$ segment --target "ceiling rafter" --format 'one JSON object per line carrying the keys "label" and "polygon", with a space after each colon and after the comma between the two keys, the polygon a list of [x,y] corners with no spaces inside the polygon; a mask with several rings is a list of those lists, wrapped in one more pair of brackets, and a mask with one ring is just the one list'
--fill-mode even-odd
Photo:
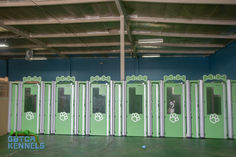
{"label": "ceiling rafter", "polygon": [[[160,54],[181,54],[179,53],[186,54],[212,54],[216,52],[211,50],[209,51],[210,50],[199,51],[195,50],[197,51],[190,51],[192,52],[188,51],[180,50],[181,51],[177,50],[176,51],[172,50],[174,51],[164,50],[137,50],[137,53],[142,53],[146,54],[144,53]],[[101,51],[86,51],[88,52],[84,51],[62,51],[62,54],[119,54],[120,52],[120,50],[103,50]],[[129,49],[125,50],[125,53],[129,53],[132,52],[132,49]]]}
{"label": "ceiling rafter", "polygon": [[21,37],[18,35],[12,34],[9,34],[5,35],[0,35],[0,39],[13,39]]}
{"label": "ceiling rafter", "polygon": [[193,19],[175,18],[169,18],[151,17],[136,17],[131,15],[129,18],[130,21],[139,22],[157,23],[162,23],[185,24],[192,24],[209,25],[223,25],[236,26],[236,20],[220,20],[202,19]]}
{"label": "ceiling rafter", "polygon": [[[83,23],[87,23],[106,22],[118,22],[120,19],[120,17],[113,16],[110,17],[104,17],[84,18],[77,18],[73,19],[68,17],[68,18],[58,19],[54,19],[34,20],[5,20],[3,21],[4,25],[13,25],[11,26],[18,25],[32,25],[61,24],[70,24],[74,23],[76,24]],[[218,20],[198,19],[194,19],[174,18],[170,18],[150,17],[138,17],[134,16],[130,15],[132,16],[128,16],[129,21],[138,22],[158,23],[170,23],[177,24],[175,23],[182,24],[191,24],[210,25],[223,25],[236,26],[236,20]]]}
{"label": "ceiling rafter", "polygon": [[[112,2],[115,0],[65,0],[51,0],[37,1],[31,0],[33,1],[0,1],[0,7],[20,7],[33,6],[37,5],[40,6],[59,5],[77,4],[90,3],[97,3],[108,2]],[[122,0],[125,2],[137,2],[156,3],[165,3],[184,4],[212,4],[210,5],[217,4],[232,5],[236,5],[236,1],[234,0],[194,0]]]}
{"label": "ceiling rafter", "polygon": [[[147,31],[132,31],[132,34],[135,35],[153,36],[158,37],[156,36],[165,37],[174,37],[193,38],[206,38],[213,39],[211,38],[220,39],[236,39],[236,35],[228,35],[210,34],[206,34],[188,33],[181,33],[165,32]],[[62,33],[44,34],[29,34],[30,38],[63,38],[82,37],[87,37],[112,36],[118,36],[119,34],[119,30],[114,30],[110,32],[106,31],[107,32],[96,32],[78,33]],[[127,32],[124,33],[127,34]]]}
{"label": "ceiling rafter", "polygon": [[[222,44],[203,44],[185,43],[170,43],[152,44],[138,44],[137,42],[137,46],[152,46],[169,47],[176,47],[193,48],[222,48],[225,46]],[[47,44],[47,47],[56,47],[54,48],[63,47],[71,47],[69,48],[76,47],[82,47],[80,48],[87,47],[106,47],[117,46],[117,47],[121,44],[118,42],[113,42],[109,43],[73,43],[53,44]],[[32,49],[37,48],[41,48],[37,45],[17,45],[15,46],[11,46],[7,48],[10,49],[15,49],[30,48]],[[128,42],[125,43],[126,46],[130,46],[130,43]],[[5,49],[4,47],[0,47],[0,49]]]}
{"label": "ceiling rafter", "polygon": [[154,3],[167,3],[182,4],[207,4],[211,5],[215,4],[215,5],[219,4],[230,5],[236,5],[236,1],[234,0],[122,0],[125,2],[139,2]]}
{"label": "ceiling rafter", "polygon": [[112,2],[112,0],[46,0],[38,1],[32,0],[30,1],[0,1],[0,7],[22,7],[37,6],[35,5],[42,6],[59,5],[64,5],[75,4],[92,3],[97,3],[101,2],[99,3],[106,2]]}
{"label": "ceiling rafter", "polygon": [[[236,5],[236,0],[157,0],[66,0],[68,1],[60,0],[32,0],[28,1],[0,1],[0,7],[21,7],[28,6],[37,7],[55,5],[83,4],[86,3],[104,3],[109,2],[109,4],[116,4],[118,10],[121,16],[124,16],[125,28],[126,29],[125,34],[131,43],[126,43],[124,44],[132,47],[125,52],[134,52],[138,46],[150,46],[179,47],[210,48],[221,48],[225,46],[222,39],[222,44],[202,44],[188,43],[187,38],[224,39],[236,39],[236,34],[227,32],[219,33],[216,32],[212,34],[202,33],[181,33],[186,31],[182,30],[178,32],[160,32],[145,30],[145,29],[138,31],[131,31],[130,28],[129,22],[163,23],[203,25],[213,25],[232,26],[236,26],[236,22],[234,19],[230,20],[218,20],[213,18],[205,19],[197,19],[188,17],[192,19],[182,18],[173,18],[151,17],[141,17],[133,15],[128,16],[124,6],[124,2],[137,3],[141,2],[144,3],[154,3],[177,4],[189,4],[214,5],[218,6],[219,4],[226,5]],[[0,39],[27,39],[36,45],[26,45],[12,46],[8,49],[26,48],[45,48],[45,51],[36,51],[39,55],[44,53],[51,54],[57,54],[66,58],[66,54],[71,52],[60,51],[56,48],[65,47],[98,47],[119,46],[119,42],[109,43],[85,43],[68,43],[56,44],[58,43],[47,44],[46,40],[40,40],[44,38],[72,38],[76,37],[80,39],[82,37],[92,37],[119,36],[121,31],[114,29],[109,29],[103,32],[89,32],[73,33],[79,31],[65,31],[66,33],[60,33],[64,31],[53,34],[44,32],[39,30],[37,34],[32,34],[28,31],[24,31],[23,27],[13,27],[16,25],[40,25],[81,23],[85,23],[108,22],[116,22],[120,21],[120,17],[115,16],[103,17],[98,16],[81,18],[65,17],[62,18],[57,16],[53,18],[38,20],[34,19],[26,20],[8,20],[0,21],[0,26],[15,34],[4,34],[0,35]],[[177,37],[186,38],[186,43],[166,43],[166,42],[159,44],[144,44],[140,45],[139,43],[134,41],[134,39],[139,39],[139,37],[146,38],[173,37]],[[187,53],[187,51],[173,50],[169,51],[158,49],[152,49],[144,50],[137,49],[137,53],[175,53],[198,54],[202,52],[210,54],[215,53],[216,50],[209,49],[192,51]],[[96,52],[91,49],[88,54],[102,54],[119,53],[115,47],[114,50],[97,50]],[[79,51],[75,50],[74,53],[82,54],[86,51]],[[23,53],[23,49],[18,52]],[[0,48],[2,51],[5,48]],[[13,41],[17,43],[18,40]],[[19,53],[16,53],[17,56]],[[4,53],[8,53],[3,51]]]}
{"label": "ceiling rafter", "polygon": [[45,34],[30,34],[30,37],[33,38],[60,38],[75,37],[92,37],[107,36],[118,36],[119,34],[119,30],[116,30],[112,31],[98,32],[94,32],[78,33],[61,33]]}
{"label": "ceiling rafter", "polygon": [[170,32],[172,33],[167,32],[163,32],[147,31],[132,31],[133,36],[134,35],[139,35],[152,36],[159,37],[157,36],[162,37],[175,37],[192,38],[207,38],[212,39],[210,38],[219,39],[236,39],[236,35],[227,35],[211,34],[205,34],[189,33],[176,33]]}
{"label": "ceiling rafter", "polygon": [[[205,54],[213,54],[216,52],[213,50],[200,50],[202,51],[196,50],[192,51],[180,50],[137,50],[137,53],[144,54],[150,53],[153,54],[200,54],[198,55]],[[87,51],[61,51],[62,54],[67,55],[73,55],[84,54],[82,55],[91,54],[119,54],[120,52],[121,51],[117,49],[115,50],[107,50],[91,51],[93,50]],[[13,52],[15,53],[9,52],[2,52],[1,51],[0,56],[5,56],[5,55],[9,56],[20,55],[25,55],[25,53],[23,52]],[[45,51],[39,51],[34,53],[37,55],[54,55],[54,53]],[[129,53],[133,51],[131,49],[127,49],[126,51],[125,49],[125,53]]]}
{"label": "ceiling rafter", "polygon": [[56,19],[52,18],[53,19],[33,20],[6,20],[3,22],[5,26],[6,25],[36,25],[53,24],[64,24],[81,23],[87,23],[104,22],[118,22],[120,19],[120,17],[119,17],[113,16],[115,17],[99,17],[81,18],[73,18],[73,19],[69,17],[60,19],[61,18]]}
{"label": "ceiling rafter", "polygon": [[66,56],[61,54],[59,51],[53,48],[47,47],[47,45],[43,42],[37,39],[32,39],[29,34],[18,29],[12,26],[8,26],[4,25],[4,24],[1,20],[0,22],[0,26],[8,30],[9,31],[14,33],[26,39],[27,39],[32,42],[44,48],[48,48],[47,49],[54,52],[60,56],[65,58]]}

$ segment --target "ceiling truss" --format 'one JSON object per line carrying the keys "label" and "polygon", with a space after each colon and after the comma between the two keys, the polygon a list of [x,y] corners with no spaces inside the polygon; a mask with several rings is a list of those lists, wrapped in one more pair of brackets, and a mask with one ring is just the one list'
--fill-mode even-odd
{"label": "ceiling truss", "polygon": [[[56,54],[62,57],[66,58],[67,55],[84,54],[116,54],[120,52],[119,48],[120,44],[119,42],[93,42],[89,43],[83,42],[84,38],[94,37],[109,37],[120,36],[121,32],[117,29],[96,31],[74,32],[69,31],[58,33],[32,33],[19,28],[24,26],[45,25],[61,25],[74,24],[97,23],[104,23],[103,26],[107,23],[120,23],[120,16],[124,17],[124,21],[125,29],[124,34],[129,38],[124,44],[126,47],[125,53],[135,53],[139,54],[146,53],[175,54],[189,54],[189,51],[185,50],[170,50],[148,49],[144,50],[136,48],[144,46],[157,46],[171,48],[196,48],[193,52],[191,49],[191,54],[213,54],[219,49],[224,47],[227,43],[193,43],[189,42],[179,43],[166,42],[157,44],[139,44],[136,39],[144,36],[150,38],[171,38],[202,39],[229,40],[231,41],[236,39],[236,33],[217,33],[169,32],[148,30],[132,30],[132,23],[143,23],[150,24],[154,23],[161,24],[168,24],[173,25],[177,24],[190,25],[199,25],[199,27],[203,25],[216,26],[225,26],[236,27],[236,20],[231,19],[191,18],[177,18],[159,17],[145,16],[133,14],[128,14],[125,5],[126,2],[133,3],[180,4],[221,5],[236,6],[236,0],[153,0],[77,0],[32,0],[30,1],[0,1],[0,8],[11,7],[32,7],[59,6],[81,4],[93,4],[100,3],[98,4],[112,3],[116,6],[119,16],[115,14],[112,16],[88,16],[77,18],[73,17],[55,17],[51,16],[50,18],[42,19],[8,19],[0,20],[0,27],[4,28],[12,33],[0,33],[0,40],[19,40],[26,39],[33,44],[27,44],[13,45],[8,48],[8,50],[19,49],[19,53],[5,51],[5,48],[0,48],[1,52],[0,56],[8,56],[21,55],[23,54],[22,49],[32,49],[43,48],[47,51],[37,52],[38,55],[51,55]],[[59,48],[91,48],[95,47],[114,47],[114,50],[100,50],[96,51],[92,50],[84,51],[63,51]],[[46,41],[50,39],[61,39],[63,38],[77,38],[82,42],[76,43],[77,42],[65,43],[51,43]],[[197,50],[197,48],[206,48],[205,50]]]}

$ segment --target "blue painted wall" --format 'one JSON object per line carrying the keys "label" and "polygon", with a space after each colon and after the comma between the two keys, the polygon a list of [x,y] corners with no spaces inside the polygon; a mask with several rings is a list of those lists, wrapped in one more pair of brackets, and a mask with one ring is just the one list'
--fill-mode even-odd
{"label": "blue painted wall", "polygon": [[8,76],[10,81],[23,80],[21,79],[25,76],[42,76],[43,80],[55,80],[55,76],[59,76],[61,75],[65,76],[70,75],[70,64],[69,60],[57,59],[52,59],[45,61],[28,61],[16,59],[17,60],[9,60],[8,63]]}
{"label": "blue painted wall", "polygon": [[[99,75],[109,75],[114,80],[120,80],[120,67],[118,58],[89,58],[85,59],[79,58],[66,59],[68,60],[60,59],[50,59],[46,61],[37,61],[13,60],[9,60],[9,71],[8,69],[9,76],[9,80],[13,81],[16,80],[22,80],[22,77],[27,76],[42,76],[43,80],[48,81],[55,80],[56,76],[68,76],[66,75],[76,76],[76,80],[89,80],[90,76]],[[186,75],[188,79],[201,79],[203,74],[208,74],[210,69],[209,62],[209,58],[200,57],[188,58],[164,58],[154,58],[150,59],[146,58],[136,59],[132,59],[130,58],[126,59],[126,75],[147,75],[150,80],[159,80],[163,78],[163,75],[174,74],[181,74]]]}
{"label": "blue painted wall", "polygon": [[[216,74],[227,74],[229,79],[236,79],[236,41],[224,48],[218,51],[215,55],[208,57],[197,57],[191,58],[187,57],[183,58],[149,58],[132,59],[130,58],[126,59],[126,75],[147,75],[150,80],[159,80],[163,78],[163,75],[174,74],[179,74],[186,75],[188,80],[202,79],[202,75],[211,73]],[[18,80],[22,80],[22,77],[27,76],[42,76],[43,80],[48,81],[55,80],[56,76],[69,76],[67,75],[76,76],[76,80],[89,80],[90,76],[99,75],[107,75],[111,76],[113,80],[119,80],[120,76],[120,71],[119,58],[72,58],[67,60],[63,59],[50,59],[46,61],[29,61],[21,60],[17,59],[8,61],[8,66],[7,65],[7,61],[0,60],[0,77],[5,77],[8,73],[9,80],[13,81]]]}
{"label": "blue painted wall", "polygon": [[4,77],[7,76],[7,61],[5,60],[0,60],[0,77]]}
{"label": "blue painted wall", "polygon": [[215,55],[211,56],[209,60],[210,62],[210,72],[214,74],[226,74],[229,80],[230,79],[236,79],[236,41],[235,41],[228,45],[224,48],[218,51]]}

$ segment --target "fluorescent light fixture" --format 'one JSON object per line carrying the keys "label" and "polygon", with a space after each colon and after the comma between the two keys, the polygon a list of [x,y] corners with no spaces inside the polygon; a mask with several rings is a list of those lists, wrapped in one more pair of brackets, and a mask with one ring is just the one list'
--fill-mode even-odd
{"label": "fluorescent light fixture", "polygon": [[0,47],[8,47],[8,45],[4,43],[0,43]]}
{"label": "fluorescent light fixture", "polygon": [[157,39],[139,39],[138,42],[139,44],[152,43],[163,43],[163,39],[161,38]]}
{"label": "fluorescent light fixture", "polygon": [[37,48],[33,48],[32,50],[37,50],[35,51],[40,50],[46,50],[46,48],[40,47],[35,47]]}
{"label": "fluorescent light fixture", "polygon": [[143,45],[139,47],[144,48],[151,48],[153,49],[158,48],[162,48],[159,46],[155,46],[147,45]]}
{"label": "fluorescent light fixture", "polygon": [[101,17],[99,16],[86,16],[86,18],[91,19],[99,19]]}
{"label": "fluorescent light fixture", "polygon": [[32,58],[28,59],[30,60],[47,60],[47,58],[45,57],[34,57]]}
{"label": "fluorescent light fixture", "polygon": [[0,27],[0,32],[8,32],[8,30],[2,27]]}
{"label": "fluorescent light fixture", "polygon": [[146,58],[155,58],[160,57],[160,54],[156,54],[154,55],[144,55],[141,57]]}

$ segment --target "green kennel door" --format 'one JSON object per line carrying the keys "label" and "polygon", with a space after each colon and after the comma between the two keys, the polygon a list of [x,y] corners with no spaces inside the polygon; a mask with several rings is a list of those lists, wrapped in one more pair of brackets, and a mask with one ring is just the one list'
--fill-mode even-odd
{"label": "green kennel door", "polygon": [[164,76],[164,105],[165,125],[165,137],[185,137],[186,128],[185,111],[185,82],[186,78],[187,77],[178,75],[174,76],[172,75],[168,75],[170,76]]}
{"label": "green kennel door", "polygon": [[108,76],[109,77],[101,76],[103,77],[96,76],[90,78],[90,103],[91,101],[90,108],[90,135],[109,135],[109,103],[110,81],[110,77]]}
{"label": "green kennel door", "polygon": [[25,77],[23,78],[22,97],[22,109],[21,114],[22,112],[21,119],[21,128],[24,132],[24,130],[29,130],[35,133],[37,133],[39,132],[40,114],[40,91],[41,85],[40,87],[41,77]]}
{"label": "green kennel door", "polygon": [[127,110],[126,108],[127,114],[127,133],[126,131],[127,136],[146,136],[147,132],[147,118],[146,114],[147,96],[147,77],[145,76],[127,76],[126,80],[127,82],[126,88]]}
{"label": "green kennel door", "polygon": [[74,91],[75,81],[75,77],[65,77],[61,76],[63,77],[57,77],[56,80],[56,92],[55,97],[56,95],[55,108],[55,134],[73,134],[73,124],[74,114],[73,116],[74,108]]}
{"label": "green kennel door", "polygon": [[[203,82],[204,89],[203,94],[204,92],[204,115],[205,121],[204,119],[205,125],[205,137],[208,138],[226,138],[227,131],[226,108],[226,76],[224,76],[220,77],[220,75],[215,75],[217,76],[210,75],[206,76],[203,76],[203,78],[204,84]],[[219,80],[221,78],[224,80]]]}

